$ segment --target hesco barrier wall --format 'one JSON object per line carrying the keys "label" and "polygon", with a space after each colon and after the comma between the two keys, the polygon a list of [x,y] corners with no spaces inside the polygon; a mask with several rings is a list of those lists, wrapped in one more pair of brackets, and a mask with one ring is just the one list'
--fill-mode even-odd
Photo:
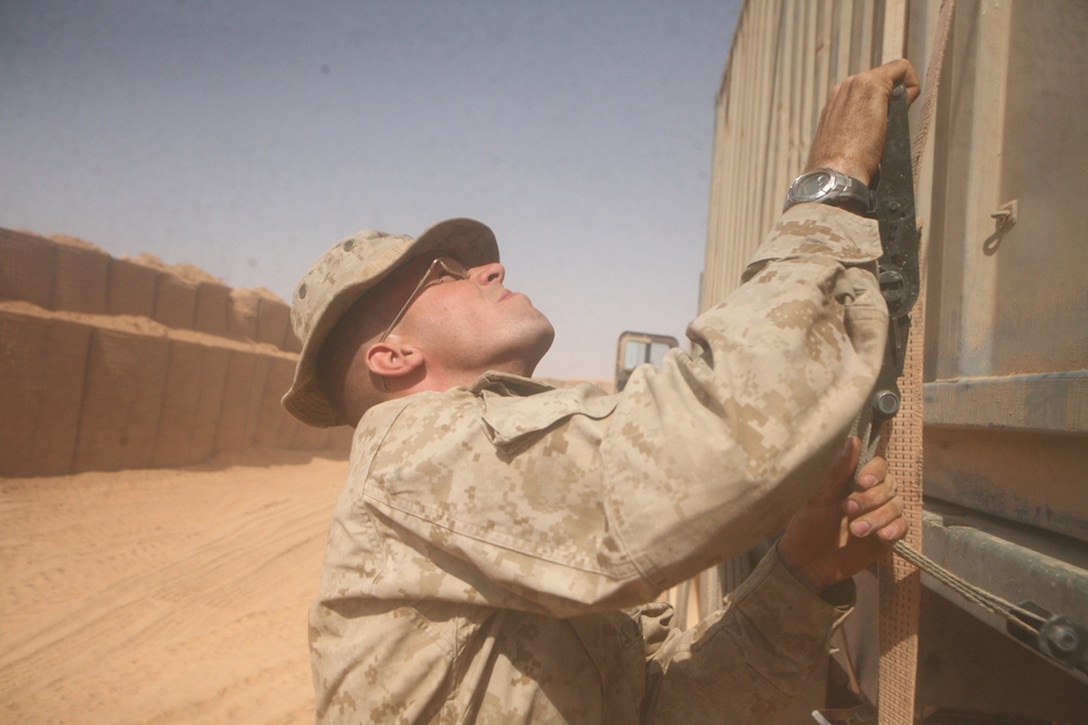
{"label": "hesco barrier wall", "polygon": [[83,241],[50,239],[0,228],[0,476],[54,475],[91,470],[179,466],[204,461],[214,454],[261,446],[314,450],[350,448],[350,428],[318,429],[302,425],[280,408],[279,400],[290,384],[300,345],[290,329],[288,305],[265,290],[233,290],[198,271],[115,258]]}

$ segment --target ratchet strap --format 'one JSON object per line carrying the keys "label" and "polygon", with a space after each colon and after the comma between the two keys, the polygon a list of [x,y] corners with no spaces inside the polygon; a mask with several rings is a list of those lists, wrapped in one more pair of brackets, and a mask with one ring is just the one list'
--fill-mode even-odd
{"label": "ratchet strap", "polygon": [[[863,456],[867,461],[883,444],[890,471],[900,485],[900,496],[911,527],[906,538],[894,546],[921,549],[921,489],[922,446],[921,371],[923,356],[921,330],[911,336],[911,314],[920,296],[919,230],[917,226],[906,88],[897,86],[890,97],[886,136],[873,215],[878,222],[883,251],[877,270],[881,292],[889,308],[889,327],[884,362],[869,405],[870,424]],[[878,564],[879,595],[880,675],[878,698],[878,721],[882,723],[913,723],[917,648],[917,627],[921,594],[920,576],[916,567],[887,553]]]}
{"label": "ratchet strap", "polygon": [[944,57],[955,8],[955,0],[942,0],[937,26],[926,68],[916,132],[905,171],[903,146],[910,139],[906,94],[890,99],[888,127],[876,211],[884,252],[880,261],[881,289],[889,305],[890,326],[884,368],[891,367],[899,379],[889,384],[890,373],[881,373],[870,407],[869,431],[861,438],[866,445],[862,452],[864,461],[883,448],[904,505],[904,515],[912,526],[906,537],[892,547],[899,557],[886,553],[878,563],[880,660],[877,721],[886,725],[908,725],[914,722],[919,613],[921,604],[922,528],[922,373],[924,353],[923,324],[918,324],[912,336],[909,312],[914,308],[915,320],[924,320],[924,253],[915,220],[913,182],[918,173],[939,88]]}
{"label": "ratchet strap", "polygon": [[975,605],[1004,618],[1010,634],[1069,668],[1088,673],[1088,627],[1047,611],[1032,602],[1012,603],[963,579],[921,554],[922,462],[922,375],[923,347],[922,324],[911,335],[911,312],[917,321],[924,318],[924,280],[921,275],[925,256],[915,218],[913,180],[919,168],[938,91],[945,50],[956,0],[942,0],[936,35],[927,66],[917,132],[911,145],[905,90],[896,88],[890,100],[886,139],[872,216],[878,221],[883,250],[878,272],[881,290],[889,309],[889,333],[884,363],[869,403],[859,417],[855,430],[864,443],[859,468],[879,452],[886,457],[912,530],[878,564],[879,596],[880,671],[877,713],[864,701],[854,709],[813,711],[813,718],[820,723],[907,725],[915,722],[914,701],[917,654],[917,631],[922,571]]}

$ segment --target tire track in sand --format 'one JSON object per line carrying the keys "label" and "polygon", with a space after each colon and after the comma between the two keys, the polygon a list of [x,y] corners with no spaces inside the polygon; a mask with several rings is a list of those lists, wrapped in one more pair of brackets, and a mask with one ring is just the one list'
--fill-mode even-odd
{"label": "tire track in sand", "polygon": [[0,636],[0,697],[3,721],[188,722],[290,722],[311,720],[312,692],[309,674],[305,612],[314,595],[330,511],[346,474],[347,462],[269,453],[273,465],[208,467],[178,471],[134,471],[0,482],[0,556],[5,572],[0,607],[6,623]]}

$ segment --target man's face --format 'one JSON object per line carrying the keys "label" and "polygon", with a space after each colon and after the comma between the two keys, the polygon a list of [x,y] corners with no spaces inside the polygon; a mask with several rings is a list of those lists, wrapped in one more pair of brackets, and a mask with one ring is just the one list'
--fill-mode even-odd
{"label": "man's face", "polygon": [[[549,348],[555,332],[545,316],[534,308],[527,296],[507,290],[504,285],[505,270],[499,262],[467,269],[467,279],[443,272],[442,266],[433,267],[431,278],[420,291],[390,333],[390,337],[419,348],[430,365],[440,364],[446,371],[463,375],[467,383],[487,370],[496,370],[529,376]],[[397,271],[391,291],[398,301],[407,298],[432,265],[433,257],[425,256],[410,261]]]}

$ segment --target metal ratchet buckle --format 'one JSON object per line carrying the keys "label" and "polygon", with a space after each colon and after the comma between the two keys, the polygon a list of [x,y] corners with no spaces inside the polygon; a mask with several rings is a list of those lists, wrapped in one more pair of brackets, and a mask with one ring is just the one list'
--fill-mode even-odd
{"label": "metal ratchet buckle", "polygon": [[915,204],[908,112],[908,100],[905,86],[896,84],[889,100],[886,133],[874,203],[870,216],[877,220],[883,252],[878,264],[878,277],[881,291],[889,310],[889,333],[884,360],[871,400],[872,421],[876,424],[892,418],[899,411],[901,396],[896,379],[902,376],[911,321],[909,314],[918,297],[920,288],[918,233]]}

